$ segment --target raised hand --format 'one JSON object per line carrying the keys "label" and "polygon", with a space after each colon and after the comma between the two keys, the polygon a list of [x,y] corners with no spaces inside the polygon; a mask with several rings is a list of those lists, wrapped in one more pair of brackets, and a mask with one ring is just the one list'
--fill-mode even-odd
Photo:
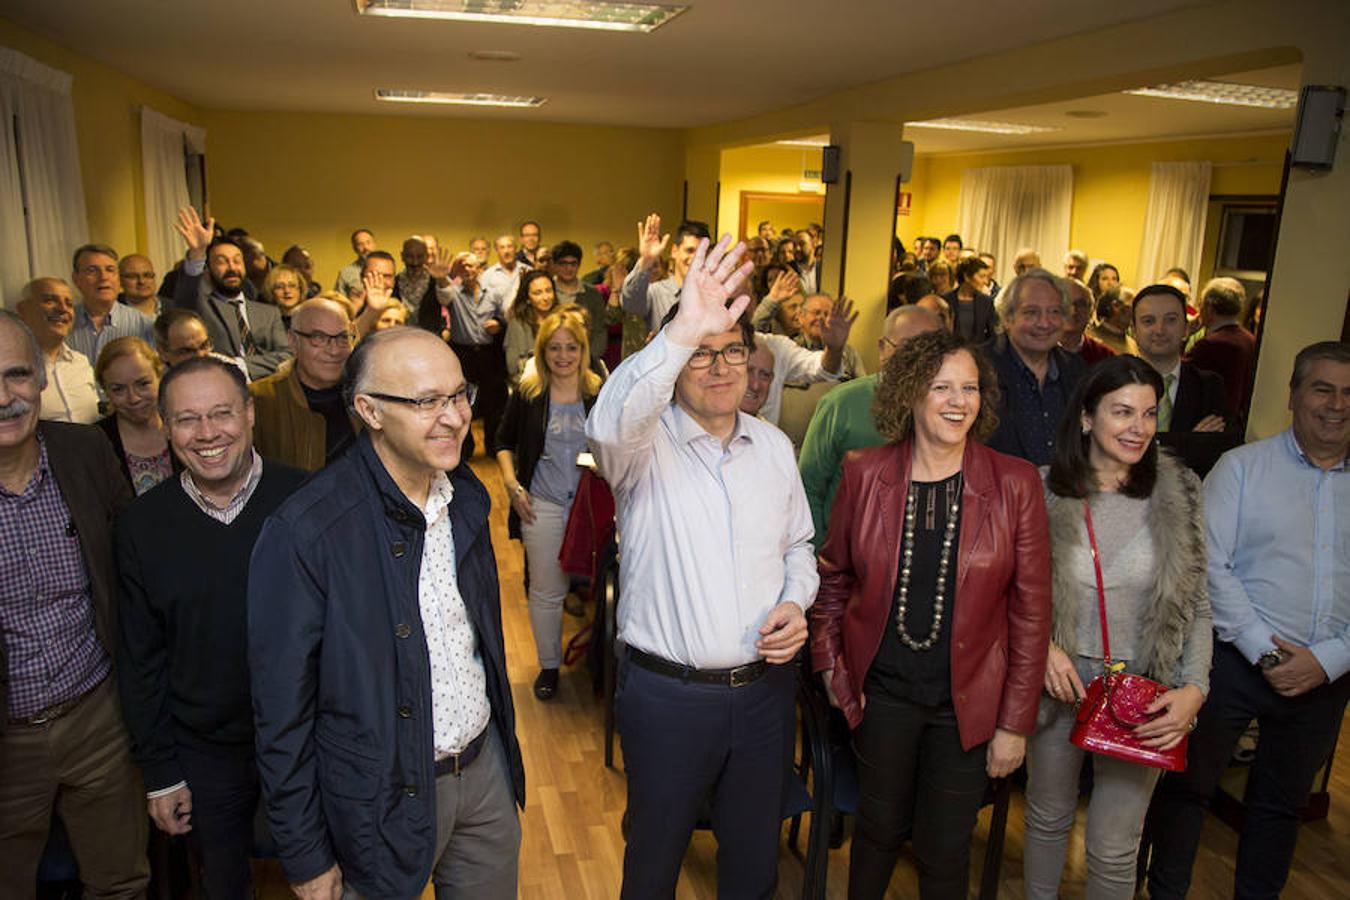
{"label": "raised hand", "polygon": [[203,259],[214,236],[215,219],[209,216],[204,224],[194,207],[190,206],[178,209],[178,220],[173,225],[174,229],[184,238],[188,249],[187,256],[193,259]]}
{"label": "raised hand", "polygon": [[399,302],[392,294],[392,290],[384,284],[384,280],[377,272],[367,270],[363,275],[362,281],[364,285],[367,308],[377,314],[388,308],[395,302]]}
{"label": "raised hand", "polygon": [[430,277],[439,283],[444,279],[448,278],[454,259],[454,254],[446,247],[438,246],[434,254],[429,254],[425,267]]}
{"label": "raised hand", "polygon": [[833,305],[822,329],[822,340],[826,348],[841,350],[846,344],[852,327],[858,316],[851,300],[846,297],[841,296]]}
{"label": "raised hand", "polygon": [[728,304],[753,269],[753,262],[738,263],[746,250],[743,242],[728,250],[732,238],[727,234],[710,251],[707,239],[701,239],[681,289],[678,313],[666,328],[668,336],[679,346],[696,347],[704,337],[723,333],[734,327],[750,303],[749,294],[741,294]]}
{"label": "raised hand", "polygon": [[789,270],[782,270],[775,278],[769,290],[767,299],[780,303],[796,294],[800,287],[800,280],[797,274]]}
{"label": "raised hand", "polygon": [[638,236],[639,264],[642,268],[649,269],[655,266],[659,261],[670,239],[669,232],[663,236],[660,232],[661,220],[658,214],[653,213],[647,216],[644,222],[638,223]]}

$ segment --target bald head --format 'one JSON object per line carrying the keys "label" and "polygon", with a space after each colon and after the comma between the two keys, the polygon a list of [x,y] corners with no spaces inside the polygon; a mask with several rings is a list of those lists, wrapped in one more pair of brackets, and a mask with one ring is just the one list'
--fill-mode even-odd
{"label": "bald head", "polygon": [[299,303],[292,311],[290,326],[292,330],[307,331],[313,329],[315,320],[340,321],[345,324],[349,317],[348,308],[333,298],[318,296]]}
{"label": "bald head", "polygon": [[937,318],[941,326],[949,331],[953,330],[954,324],[949,304],[944,298],[936,294],[928,294],[918,300],[914,306],[927,310]]}
{"label": "bald head", "polygon": [[883,327],[883,336],[878,342],[879,359],[882,364],[907,340],[920,334],[938,330],[943,327],[942,322],[938,315],[927,308],[915,305],[894,308],[886,317]]}
{"label": "bald head", "polygon": [[362,419],[381,462],[410,501],[421,507],[436,475],[458,468],[472,415],[470,392],[458,358],[438,336],[421,329],[402,327],[375,332],[364,339],[348,359],[346,378],[353,408]]}

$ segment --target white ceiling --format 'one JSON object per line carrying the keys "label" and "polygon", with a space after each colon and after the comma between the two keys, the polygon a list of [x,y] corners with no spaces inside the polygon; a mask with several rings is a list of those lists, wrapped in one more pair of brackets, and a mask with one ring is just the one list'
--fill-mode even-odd
{"label": "white ceiling", "polygon": [[[915,152],[925,154],[1027,149],[1068,145],[1193,138],[1203,136],[1241,135],[1292,131],[1296,111],[1231,106],[1133,95],[1117,92],[1052,103],[985,111],[953,118],[968,120],[1051,127],[1059,130],[1020,135],[933,129],[907,125],[903,137],[915,145]],[[1207,80],[1298,90],[1300,83],[1300,64],[1287,65],[1215,76]],[[827,144],[828,135],[821,134],[804,139]]]}
{"label": "white ceiling", "polygon": [[[225,3],[167,0],[6,0],[3,16],[190,103],[208,109],[487,116],[516,120],[687,127],[738,119],[799,103],[838,90],[975,57],[992,49],[1009,49],[1208,3],[1203,0],[954,0],[936,6],[926,0],[688,0],[692,9],[650,35],[545,28],[359,17],[353,0],[234,0]],[[547,95],[551,100],[539,110],[487,111],[378,103],[371,98],[374,87]],[[522,54],[521,62],[470,61],[469,51],[506,50]]]}
{"label": "white ceiling", "polygon": [[[1006,109],[957,117],[1058,128],[1063,130],[1022,135],[1005,135],[906,127],[905,138],[915,144],[916,152],[926,153],[1025,148],[1070,144],[1130,141],[1293,130],[1296,110],[1275,110],[1133,95],[1117,92],[1066,101]],[[1214,76],[1207,80],[1295,89],[1299,89],[1301,66],[1292,64],[1265,69]],[[1086,111],[1096,117],[1080,117]]]}

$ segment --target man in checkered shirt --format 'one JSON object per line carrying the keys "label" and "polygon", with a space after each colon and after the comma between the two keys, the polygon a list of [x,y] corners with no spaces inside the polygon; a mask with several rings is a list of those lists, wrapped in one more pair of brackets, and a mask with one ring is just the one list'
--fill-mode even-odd
{"label": "man in checkered shirt", "polygon": [[133,762],[111,675],[115,634],[115,573],[110,528],[117,511],[133,498],[108,440],[93,426],[39,421],[45,374],[35,336],[15,314],[0,309],[0,557],[0,785],[0,873],[4,873],[6,896],[32,897],[54,806],[59,809],[76,856],[87,897],[130,898],[143,896],[150,875],[145,854],[147,827],[140,773]]}

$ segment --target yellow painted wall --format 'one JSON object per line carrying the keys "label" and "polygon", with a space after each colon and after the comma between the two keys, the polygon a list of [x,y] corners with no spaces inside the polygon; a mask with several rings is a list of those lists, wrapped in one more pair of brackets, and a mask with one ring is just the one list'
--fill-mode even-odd
{"label": "yellow painted wall", "polygon": [[820,171],[821,151],[816,148],[777,146],[750,146],[726,149],[721,152],[720,182],[717,233],[735,233],[738,227],[741,191],[759,191],[819,196],[819,212],[807,212],[814,207],[802,206],[801,210],[788,215],[781,221],[773,215],[761,216],[746,226],[753,231],[759,218],[770,218],[776,228],[785,225],[802,228],[812,221],[821,222],[825,195],[799,191],[805,169]]}
{"label": "yellow painted wall", "polygon": [[623,247],[634,243],[638,219],[654,209],[670,222],[678,222],[684,162],[683,142],[676,131],[464,120],[432,117],[212,112],[207,114],[210,210],[226,227],[246,226],[276,259],[293,242],[311,250],[321,282],[330,288],[337,270],[353,258],[347,238],[357,226],[374,230],[378,246],[396,253],[407,234],[431,232],[452,249],[466,249],[469,238],[514,231],[523,217],[539,220],[545,243],[571,238],[584,248],[583,271],[590,262],[593,242],[604,239]]}
{"label": "yellow painted wall", "polygon": [[[1074,198],[1071,216],[1071,245],[1085,251],[1091,258],[1107,260],[1118,266],[1125,284],[1134,284],[1148,195],[1152,162],[1209,160],[1214,163],[1210,194],[1277,194],[1288,135],[1131,144],[1008,152],[918,156],[914,179],[908,189],[913,191],[913,212],[908,223],[902,217],[896,229],[909,246],[917,233],[941,237],[955,230],[962,176],[966,169],[993,166],[1071,164],[1074,171]],[[1043,259],[1048,266],[1057,267],[1059,260]]]}
{"label": "yellow painted wall", "polygon": [[145,232],[139,109],[145,104],[164,114],[196,125],[202,122],[200,111],[176,98],[56,44],[5,19],[0,19],[0,43],[73,76],[72,94],[91,239],[114,247],[123,254],[144,248]]}

